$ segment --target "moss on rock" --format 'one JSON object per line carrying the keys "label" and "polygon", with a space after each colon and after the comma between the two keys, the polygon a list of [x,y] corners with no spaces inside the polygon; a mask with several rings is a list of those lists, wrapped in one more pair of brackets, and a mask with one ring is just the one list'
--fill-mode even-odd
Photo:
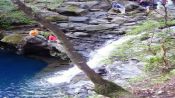
{"label": "moss on rock", "polygon": [[51,16],[45,17],[46,20],[54,22],[59,21],[68,21],[68,17],[61,15],[56,15],[58,16],[54,15],[56,16]]}
{"label": "moss on rock", "polygon": [[8,28],[12,26],[14,24],[30,24],[34,22],[30,19],[26,17],[24,13],[18,10],[17,9],[10,1],[11,0],[1,0],[0,3],[0,28]]}
{"label": "moss on rock", "polygon": [[112,82],[105,80],[104,84],[95,84],[95,92],[99,94],[105,95],[106,96],[118,98],[119,96],[128,95],[132,95],[132,94],[121,87]]}
{"label": "moss on rock", "polygon": [[6,36],[0,41],[13,44],[18,44],[22,42],[23,40],[23,39],[22,35],[18,34],[11,34]]}

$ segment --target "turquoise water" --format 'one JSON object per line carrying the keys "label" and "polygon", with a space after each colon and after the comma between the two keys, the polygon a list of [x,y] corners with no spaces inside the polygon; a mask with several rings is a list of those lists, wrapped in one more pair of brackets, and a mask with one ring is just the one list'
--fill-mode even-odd
{"label": "turquoise water", "polygon": [[[34,82],[38,79],[34,78],[36,74],[40,72],[44,68],[48,65],[47,64],[41,61],[32,59],[30,58],[26,58],[26,57],[13,54],[8,53],[0,52],[0,98],[5,97],[10,98],[19,97],[21,98],[21,96],[25,97],[30,96],[34,96],[35,94],[34,95],[35,90],[39,89],[39,90],[43,88],[36,87],[33,84],[32,86],[32,82]],[[33,85],[34,87],[32,87]]]}

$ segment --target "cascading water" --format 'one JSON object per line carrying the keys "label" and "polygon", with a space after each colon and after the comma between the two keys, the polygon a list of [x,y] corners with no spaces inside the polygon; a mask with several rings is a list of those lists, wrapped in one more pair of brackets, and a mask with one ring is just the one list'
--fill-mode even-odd
{"label": "cascading water", "polygon": [[[127,36],[123,37],[116,41],[114,41],[109,44],[109,41],[101,48],[95,51],[90,54],[91,56],[88,62],[86,63],[92,68],[96,68],[101,66],[100,63],[103,59],[109,56],[111,52],[115,47],[116,46],[118,46],[136,37],[137,36]],[[47,81],[52,84],[58,83],[57,84],[66,82],[69,83],[71,79],[81,72],[81,70],[76,66],[75,66],[71,68],[70,69],[61,71],[57,73],[54,73],[56,74],[52,77],[46,79],[46,81]]]}

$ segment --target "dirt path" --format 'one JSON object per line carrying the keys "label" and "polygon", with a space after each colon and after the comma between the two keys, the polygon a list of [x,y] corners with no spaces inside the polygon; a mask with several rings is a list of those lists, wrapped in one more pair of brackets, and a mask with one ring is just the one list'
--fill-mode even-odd
{"label": "dirt path", "polygon": [[175,98],[175,75],[173,78],[162,84],[157,84],[153,86],[152,87],[147,89],[139,88],[139,90],[136,90],[135,93],[136,94],[142,98]]}

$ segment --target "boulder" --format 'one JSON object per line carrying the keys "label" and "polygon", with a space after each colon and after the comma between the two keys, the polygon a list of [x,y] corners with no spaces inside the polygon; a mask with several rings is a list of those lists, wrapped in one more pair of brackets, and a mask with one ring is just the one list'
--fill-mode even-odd
{"label": "boulder", "polygon": [[60,7],[56,9],[56,13],[57,12],[64,15],[69,16],[81,16],[87,13],[88,12],[87,9],[79,8],[78,6],[72,5],[65,5],[67,6]]}
{"label": "boulder", "polygon": [[20,34],[11,34],[6,36],[0,41],[0,45],[1,49],[19,54],[29,55],[46,57],[53,57],[60,58],[65,60],[65,59],[67,60],[68,58],[66,54],[65,53],[64,49],[62,45],[55,42],[50,42],[44,37],[39,35],[35,37],[30,36],[26,36],[24,37]]}
{"label": "boulder", "polygon": [[34,55],[46,56],[50,56],[50,49],[49,49],[47,44],[47,40],[42,39],[38,37],[33,37],[27,36],[25,39],[25,43],[22,48],[23,48],[23,53],[27,55],[36,54]]}
{"label": "boulder", "polygon": [[55,42],[48,42],[46,38],[45,40],[45,38],[41,36],[33,37],[28,36],[26,37],[25,38],[25,44],[23,46],[23,53],[27,55],[33,54],[34,55],[45,56],[49,56],[58,57],[62,59],[66,59],[68,58],[66,54],[65,53],[64,49],[62,45]]}
{"label": "boulder", "polygon": [[76,32],[72,33],[67,33],[66,35],[71,38],[76,38],[83,37],[87,37],[91,36],[87,33],[81,32]]}
{"label": "boulder", "polygon": [[5,35],[6,37],[6,33],[2,31],[1,33],[0,31],[0,40],[4,38]]}
{"label": "boulder", "polygon": [[52,22],[63,21],[68,21],[68,17],[63,15],[58,14],[58,13],[46,10],[42,10],[42,11],[38,13],[47,20]]}
{"label": "boulder", "polygon": [[111,22],[120,24],[125,22],[127,19],[122,17],[116,16],[117,17],[113,17],[113,20],[112,18]]}
{"label": "boulder", "polygon": [[78,37],[89,37],[90,35],[88,33],[80,32],[74,32],[73,34]]}
{"label": "boulder", "polygon": [[109,21],[111,20],[105,19],[91,19],[93,20],[89,21],[89,24],[109,24],[110,22]]}
{"label": "boulder", "polygon": [[134,2],[129,1],[131,2],[126,3],[125,6],[126,11],[132,11],[137,9],[141,7],[140,6],[138,3]]}
{"label": "boulder", "polygon": [[88,22],[89,18],[87,17],[81,16],[83,17],[69,17],[69,21],[72,22],[80,22],[83,23],[81,22],[85,23]]}

